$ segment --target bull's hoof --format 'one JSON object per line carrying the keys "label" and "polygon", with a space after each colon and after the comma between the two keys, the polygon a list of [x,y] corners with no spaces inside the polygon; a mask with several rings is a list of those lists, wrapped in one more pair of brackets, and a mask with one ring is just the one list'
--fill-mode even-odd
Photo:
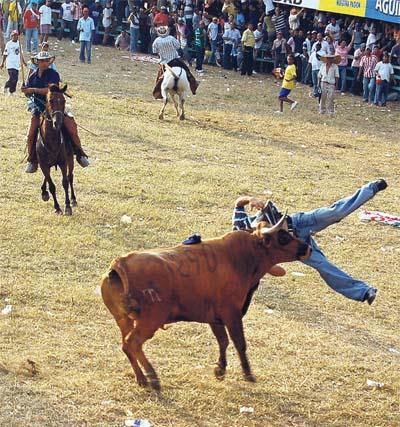
{"label": "bull's hoof", "polygon": [[163,120],[164,118],[162,114],[160,114],[159,117],[160,120]]}
{"label": "bull's hoof", "polygon": [[46,192],[43,192],[42,195],[42,200],[46,202],[49,200],[49,194],[46,190]]}
{"label": "bull's hoof", "polygon": [[245,376],[244,376],[246,381],[255,383],[256,381],[256,379],[254,375],[252,374],[245,374]]}
{"label": "bull's hoof", "polygon": [[180,115],[179,119],[180,117],[180,120],[185,120],[185,115]]}
{"label": "bull's hoof", "polygon": [[224,380],[225,376],[225,369],[224,369],[219,366],[218,366],[214,368],[214,373],[216,378],[221,381]]}
{"label": "bull's hoof", "polygon": [[55,214],[59,215],[63,215],[63,213],[61,209],[55,209]]}
{"label": "bull's hoof", "polygon": [[71,202],[71,206],[73,207],[77,207],[78,205],[77,201],[75,200],[77,199],[72,199]]}
{"label": "bull's hoof", "polygon": [[71,207],[66,207],[65,210],[65,214],[66,216],[70,216],[72,215],[72,211]]}

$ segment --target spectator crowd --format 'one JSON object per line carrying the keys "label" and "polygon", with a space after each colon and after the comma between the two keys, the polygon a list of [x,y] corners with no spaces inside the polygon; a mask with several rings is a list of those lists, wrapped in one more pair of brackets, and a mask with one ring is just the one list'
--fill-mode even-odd
{"label": "spectator crowd", "polygon": [[[45,42],[55,26],[57,38],[69,37],[72,42],[81,42],[80,61],[91,63],[91,44],[115,45],[118,49],[148,54],[157,35],[156,27],[165,25],[180,44],[179,53],[191,65],[195,60],[197,72],[202,74],[204,63],[242,72],[240,74],[250,76],[269,64],[275,70],[286,69],[288,55],[293,54],[297,82],[312,86],[310,96],[320,97],[320,83],[318,77],[324,55],[335,55],[339,75],[335,84],[343,95],[348,91],[354,94],[362,94],[364,101],[384,105],[390,84],[395,84],[392,65],[400,65],[400,33],[398,25],[326,12],[296,8],[266,0],[174,0],[170,2],[163,0],[63,0],[62,4],[47,0],[32,0],[26,5],[10,0],[0,0],[1,49],[4,50],[4,42],[10,40],[12,32],[22,27],[25,33],[25,49],[28,54],[37,52],[39,43]],[[352,55],[350,80],[349,78],[349,55]]]}

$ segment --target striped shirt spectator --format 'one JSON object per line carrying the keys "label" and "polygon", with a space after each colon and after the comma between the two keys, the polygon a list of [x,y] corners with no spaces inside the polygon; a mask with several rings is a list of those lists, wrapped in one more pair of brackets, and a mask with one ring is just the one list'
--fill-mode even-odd
{"label": "striped shirt spectator", "polygon": [[279,15],[274,15],[272,18],[272,22],[273,22],[275,26],[276,32],[277,34],[280,30],[281,31],[285,33],[286,27],[286,20],[285,16],[281,13],[277,14]]}
{"label": "striped shirt spectator", "polygon": [[168,36],[163,38],[159,37],[154,41],[153,46],[153,53],[160,55],[160,64],[166,64],[175,59],[179,57],[177,50],[180,48],[180,44],[178,40],[172,36]]}
{"label": "striped shirt spectator", "polygon": [[80,2],[81,1],[75,1],[74,3],[73,16],[73,20],[78,21],[82,16],[82,6]]}
{"label": "striped shirt spectator", "polygon": [[371,78],[375,76],[374,70],[377,64],[377,57],[374,55],[366,55],[361,58],[360,64],[360,68],[362,68],[364,77],[369,78]]}

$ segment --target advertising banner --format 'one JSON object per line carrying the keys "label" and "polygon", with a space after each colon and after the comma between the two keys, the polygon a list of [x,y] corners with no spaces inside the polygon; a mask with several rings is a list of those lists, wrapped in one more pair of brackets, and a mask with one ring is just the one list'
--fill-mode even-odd
{"label": "advertising banner", "polygon": [[320,0],[319,10],[326,11],[348,15],[364,17],[365,16],[367,0]]}
{"label": "advertising banner", "polygon": [[400,0],[367,0],[367,4],[365,16],[368,18],[375,19],[387,22],[400,23]]}
{"label": "advertising banner", "polygon": [[320,0],[274,0],[274,3],[284,4],[290,6],[301,8],[304,8],[318,10],[319,8]]}

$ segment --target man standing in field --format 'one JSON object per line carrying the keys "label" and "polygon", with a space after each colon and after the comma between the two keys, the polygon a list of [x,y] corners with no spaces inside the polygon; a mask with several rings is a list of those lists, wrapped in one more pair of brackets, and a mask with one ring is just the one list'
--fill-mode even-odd
{"label": "man standing in field", "polygon": [[296,68],[294,64],[295,58],[293,54],[287,56],[288,66],[285,71],[282,86],[278,98],[280,102],[280,110],[276,113],[283,113],[283,103],[286,102],[292,105],[290,108],[292,111],[297,105],[299,103],[288,98],[289,93],[290,94],[291,90],[295,88],[295,83],[297,74],[296,73]]}
{"label": "man standing in field", "polygon": [[32,2],[30,6],[25,11],[23,17],[23,21],[25,32],[26,46],[26,50],[29,55],[32,53],[36,55],[38,51],[39,37],[38,30],[40,19],[40,15],[38,10],[38,6],[36,2]]}
{"label": "man standing in field", "polygon": [[25,66],[27,66],[21,55],[19,37],[18,33],[15,29],[11,35],[11,40],[7,42],[4,50],[3,55],[2,62],[0,66],[0,69],[3,69],[5,63],[10,78],[6,82],[4,88],[4,92],[9,95],[15,93],[18,80],[18,77],[21,64],[21,58]]}
{"label": "man standing in field", "polygon": [[254,55],[253,51],[255,46],[256,41],[255,40],[255,36],[253,32],[253,24],[249,22],[248,27],[244,32],[241,39],[243,47],[243,62],[241,71],[241,75],[245,75],[247,73],[248,76],[251,76],[253,73]]}
{"label": "man standing in field", "polygon": [[334,101],[335,87],[337,87],[339,78],[339,70],[338,66],[333,61],[340,62],[340,56],[335,58],[335,55],[327,54],[321,57],[322,64],[318,74],[318,85],[321,89],[321,96],[319,110],[320,114],[325,114],[326,112],[329,114],[334,114]]}
{"label": "man standing in field", "polygon": [[[89,17],[89,7],[85,5],[82,9],[83,17],[79,19],[77,26],[77,31],[79,32],[80,50],[80,61],[84,64],[86,59],[88,64],[91,64],[91,52],[92,36],[95,29],[93,18]],[[86,58],[85,57],[85,51],[86,53]]]}
{"label": "man standing in field", "polygon": [[51,0],[46,0],[46,3],[39,8],[40,20],[40,43],[47,42],[49,34],[51,33],[51,27],[52,11],[50,5],[51,7]]}

